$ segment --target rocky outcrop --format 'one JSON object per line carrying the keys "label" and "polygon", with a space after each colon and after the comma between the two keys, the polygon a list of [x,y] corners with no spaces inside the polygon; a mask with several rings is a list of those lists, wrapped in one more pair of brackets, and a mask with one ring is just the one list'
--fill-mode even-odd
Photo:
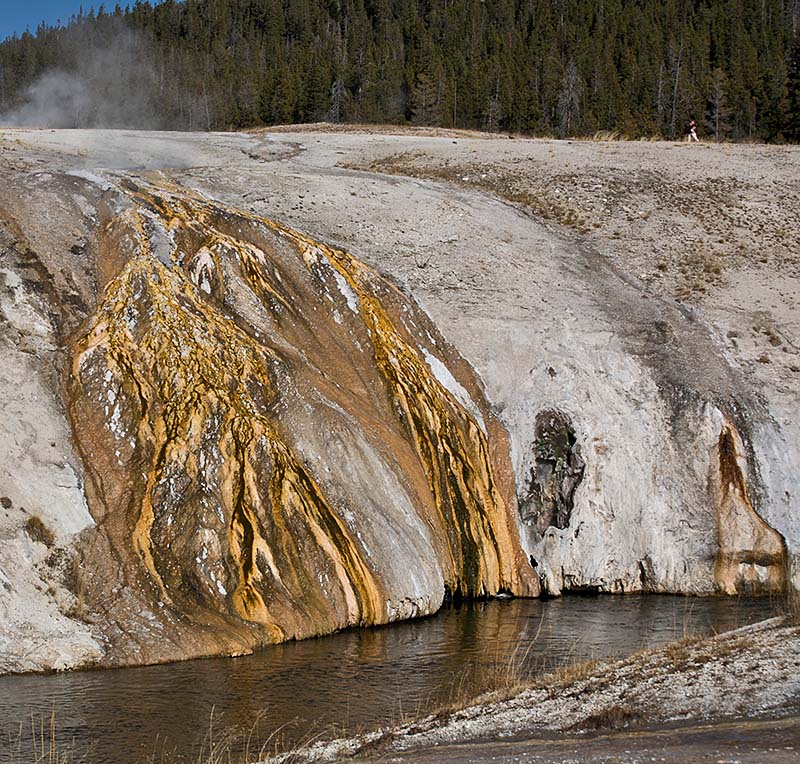
{"label": "rocky outcrop", "polygon": [[[52,389],[62,391],[88,508],[83,526],[46,518],[58,531],[84,532],[76,543],[75,614],[103,636],[107,649],[100,662],[121,664],[250,651],[259,644],[313,636],[349,626],[379,624],[437,611],[445,596],[536,595],[539,583],[525,562],[513,516],[514,498],[494,476],[508,466],[494,463],[489,442],[499,425],[486,407],[479,381],[413,302],[375,272],[343,251],[314,241],[279,224],[227,208],[174,185],[128,176],[101,181],[56,179],[98,210],[96,246],[65,260],[67,274],[89,287],[73,299],[54,282],[44,298],[56,326],[69,327],[51,364],[64,370]],[[45,274],[53,265],[43,256],[36,265]],[[19,256],[19,241],[6,254]]]}
{"label": "rocky outcrop", "polygon": [[[452,212],[438,228],[458,231],[457,215],[479,207],[483,222],[469,238],[470,258],[458,257],[465,240],[433,250],[420,276],[401,259],[387,256],[443,331],[475,367],[509,435],[518,492],[522,541],[548,593],[576,590],[681,592],[781,591],[787,583],[799,587],[800,531],[798,496],[800,373],[797,237],[783,235],[797,215],[800,150],[706,146],[701,154],[670,144],[484,140],[417,141],[412,152],[387,146],[356,167],[448,183],[416,191],[416,202],[439,189],[451,189]],[[728,429],[735,444],[738,471],[720,467],[720,437]],[[570,425],[565,439],[542,434],[541,420],[555,413]],[[436,219],[433,213],[413,223],[418,242]],[[447,283],[441,290],[429,271]],[[586,464],[581,474],[572,453]]]}
{"label": "rocky outcrop", "polygon": [[733,423],[718,412],[714,412],[719,423],[719,435],[716,454],[718,461],[712,467],[711,483],[716,511],[718,538],[718,550],[715,565],[715,580],[720,590],[728,594],[735,594],[739,592],[766,593],[780,592],[784,588],[787,562],[784,539],[758,515],[751,502],[746,475],[748,470],[744,446],[741,437]]}
{"label": "rocky outcrop", "polygon": [[[159,136],[112,133],[94,145],[93,134],[41,132],[2,144],[11,162],[0,173],[0,340],[7,363],[0,373],[0,465],[0,671],[131,664],[252,651],[262,644],[434,613],[446,597],[527,596],[576,590],[702,593],[780,592],[797,577],[800,529],[792,512],[797,459],[790,393],[766,400],[727,356],[697,312],[640,293],[635,283],[585,250],[540,228],[526,213],[468,192],[390,179],[370,195],[376,176],[351,174],[352,192],[343,194],[341,168],[306,166],[303,149],[244,136]],[[298,224],[290,228],[267,214],[266,194],[289,200],[311,177],[318,207],[277,209]],[[347,142],[315,157],[324,164],[351,149]],[[406,228],[415,234],[410,254],[395,238]],[[334,240],[351,236],[355,255]]]}
{"label": "rocky outcrop", "polygon": [[568,417],[558,411],[546,410],[537,414],[534,431],[533,460],[526,495],[521,498],[519,509],[520,519],[527,525],[534,525],[541,535],[550,526],[562,529],[569,527],[574,501],[574,493],[584,474],[585,464],[580,455],[580,449]]}

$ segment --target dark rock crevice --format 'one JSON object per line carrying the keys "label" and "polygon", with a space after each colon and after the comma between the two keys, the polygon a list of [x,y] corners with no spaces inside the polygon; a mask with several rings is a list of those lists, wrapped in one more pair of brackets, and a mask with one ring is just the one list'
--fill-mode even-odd
{"label": "dark rock crevice", "polygon": [[519,510],[521,519],[526,525],[533,526],[542,534],[550,527],[562,529],[569,526],[573,506],[574,494],[583,477],[585,466],[571,421],[567,415],[554,409],[545,409],[537,414],[535,426],[535,439],[533,445],[533,463],[525,489],[519,500]]}

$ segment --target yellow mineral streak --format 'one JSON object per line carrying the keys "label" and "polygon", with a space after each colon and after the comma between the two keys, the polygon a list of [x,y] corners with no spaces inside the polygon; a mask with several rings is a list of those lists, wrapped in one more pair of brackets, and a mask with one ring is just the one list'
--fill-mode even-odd
{"label": "yellow mineral streak", "polygon": [[[297,249],[307,267],[324,258],[346,282],[358,299],[359,314],[370,335],[377,365],[388,385],[393,398],[402,411],[404,421],[427,475],[439,521],[446,535],[445,566],[446,582],[451,589],[470,596],[492,594],[502,590],[520,591],[515,538],[507,509],[493,478],[486,437],[471,415],[437,379],[416,349],[403,339],[403,334],[390,318],[370,286],[376,279],[375,272],[345,251],[327,246],[277,222],[242,213],[238,210],[225,210],[276,232]],[[188,196],[184,193],[180,198],[181,212],[177,215],[200,223],[199,227],[238,253],[249,282],[256,293],[267,293],[283,302],[275,287],[268,282],[264,260],[250,256],[251,246],[241,240],[220,232],[213,222],[219,213],[208,201],[196,195]],[[181,191],[172,186],[173,196]]]}
{"label": "yellow mineral streak", "polygon": [[502,590],[520,592],[514,541],[507,510],[493,478],[486,437],[473,418],[453,395],[438,381],[418,352],[407,342],[369,286],[373,272],[346,252],[316,242],[293,230],[272,221],[263,221],[296,245],[308,268],[323,256],[346,282],[358,299],[358,312],[371,337],[377,365],[387,382],[394,400],[403,412],[403,418],[428,477],[440,523],[446,533],[448,562],[445,566],[446,582],[452,591],[471,596],[494,594]]}
{"label": "yellow mineral streak", "polygon": [[[108,285],[101,305],[75,350],[73,374],[79,379],[86,366],[97,367],[96,353],[101,353],[102,372],[138,391],[141,420],[136,423],[137,452],[147,461],[132,537],[133,546],[165,603],[175,599],[168,577],[170,532],[162,530],[170,505],[171,478],[176,468],[196,481],[202,471],[197,463],[209,437],[219,448],[218,494],[228,522],[228,547],[237,575],[230,601],[241,618],[257,623],[275,641],[306,632],[287,623],[287,612],[334,625],[381,623],[387,619],[386,598],[359,542],[324,497],[318,485],[279,432],[270,410],[280,402],[270,367],[283,363],[278,355],[238,326],[222,307],[225,296],[222,261],[238,263],[238,272],[268,311],[298,311],[284,285],[277,260],[247,237],[277,234],[309,269],[322,262],[334,270],[358,299],[357,314],[372,343],[376,366],[428,480],[430,524],[448,588],[467,596],[521,591],[516,563],[520,546],[493,476],[485,433],[460,402],[438,381],[402,327],[394,322],[371,285],[387,285],[374,272],[345,252],[318,243],[280,224],[219,205],[162,180],[146,184],[139,179],[121,184],[134,206],[110,222],[107,236],[132,243],[135,254]],[[298,519],[330,569],[345,608],[334,613],[320,573],[324,563],[312,557],[297,539]],[[173,243],[169,265],[156,257],[150,244],[152,235]]]}
{"label": "yellow mineral streak", "polygon": [[[77,344],[74,356],[72,373],[74,377],[79,378],[81,368],[91,352],[108,344],[117,335],[118,317],[133,300],[134,296],[130,280],[121,280],[109,288],[106,296],[105,309],[99,311],[87,335]],[[151,472],[147,477],[147,485],[142,497],[140,510],[132,536],[133,547],[140,556],[152,580],[158,587],[161,599],[169,604],[171,600],[153,559],[149,535],[154,518],[154,514],[150,496],[156,480],[155,472]],[[118,222],[126,225],[132,232],[140,257],[137,264],[148,264],[152,256],[142,217],[136,209],[124,211]],[[107,365],[115,379],[124,379],[124,373],[134,371],[130,359],[123,354],[107,353]],[[157,421],[153,433],[150,424],[143,419],[138,425],[138,437],[148,439],[152,436],[155,441],[164,441],[164,426],[162,421]],[[150,396],[145,392],[151,388],[143,379],[138,385],[140,393],[146,402]]]}
{"label": "yellow mineral streak", "polygon": [[517,591],[517,572],[514,563],[514,549],[505,507],[493,478],[485,436],[473,418],[445,387],[438,381],[418,352],[404,340],[377,298],[368,294],[358,276],[360,267],[344,268],[343,254],[331,252],[332,260],[359,298],[359,311],[370,332],[377,364],[386,380],[426,471],[440,521],[446,531],[452,568],[448,584],[452,590],[470,596],[494,594],[501,590]]}
{"label": "yellow mineral streak", "polygon": [[[260,530],[259,514],[270,510],[275,527],[283,526],[282,515],[289,509],[301,516],[323,553],[329,557],[345,599],[347,625],[385,621],[383,595],[354,538],[323,497],[315,482],[276,432],[267,415],[275,397],[268,365],[274,359],[266,348],[258,344],[204,299],[179,266],[167,267],[152,256],[142,216],[128,213],[117,223],[135,228],[138,252],[106,290],[105,297],[85,336],[76,345],[73,372],[78,378],[92,351],[102,351],[105,365],[116,376],[131,378],[143,395],[152,423],[139,425],[139,446],[144,437],[154,455],[131,540],[165,603],[172,600],[154,558],[152,531],[156,513],[152,501],[158,487],[169,481],[168,468],[178,455],[198,451],[203,421],[218,417],[229,442],[228,475],[231,549],[238,566],[238,583],[231,599],[242,618],[262,623],[278,640],[285,636],[273,619],[261,593],[262,575],[256,563],[260,552],[274,574],[277,588],[283,584],[273,552]],[[273,468],[268,487],[256,472],[253,455],[259,441],[266,444]],[[180,213],[169,215],[169,226],[179,227]],[[295,590],[289,596],[297,600],[304,592]],[[289,565],[304,565],[304,560],[289,560]],[[173,212],[162,205],[152,205],[158,209]],[[213,238],[218,241],[225,239],[215,232]],[[248,247],[246,257],[255,257]]]}
{"label": "yellow mineral streak", "polygon": [[451,590],[470,596],[493,594],[503,590],[519,592],[519,584],[514,541],[506,508],[493,478],[486,438],[474,419],[457,400],[436,378],[418,352],[406,341],[368,285],[371,270],[346,252],[319,243],[272,221],[264,222],[295,243],[309,268],[319,256],[326,258],[357,296],[359,313],[370,334],[378,367],[389,385],[394,399],[403,411],[403,418],[426,471],[440,521],[447,533],[449,561],[447,583]]}

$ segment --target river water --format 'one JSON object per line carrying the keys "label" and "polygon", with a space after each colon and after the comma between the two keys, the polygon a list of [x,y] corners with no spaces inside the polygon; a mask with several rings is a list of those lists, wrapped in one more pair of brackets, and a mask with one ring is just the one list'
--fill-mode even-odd
{"label": "river water", "polygon": [[426,619],[379,628],[353,630],[323,638],[272,646],[252,656],[201,660],[160,666],[35,676],[0,677],[0,764],[31,764],[31,720],[46,727],[54,717],[59,751],[75,748],[69,764],[135,764],[166,761],[195,762],[210,731],[219,742],[224,730],[252,731],[251,751],[272,735],[269,747],[290,745],[317,735],[346,732],[398,721],[464,695],[497,686],[510,672],[534,674],[563,663],[630,653],[692,634],[727,630],[771,616],[774,610],[767,599],[694,598],[628,595],[559,598],[548,600],[505,600],[461,605]]}

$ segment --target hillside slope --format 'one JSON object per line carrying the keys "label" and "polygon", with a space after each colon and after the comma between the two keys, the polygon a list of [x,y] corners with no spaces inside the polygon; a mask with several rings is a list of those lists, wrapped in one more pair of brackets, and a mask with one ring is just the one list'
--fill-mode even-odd
{"label": "hillside slope", "polygon": [[[477,161],[527,182],[527,166],[549,173],[566,164],[596,160],[593,169],[573,171],[563,193],[567,203],[606,172],[637,174],[646,162],[661,162],[652,193],[694,171],[697,185],[724,174],[745,222],[753,218],[752,203],[800,154],[786,149],[715,148],[689,155],[685,146],[619,145],[327,133],[236,135],[11,130],[0,133],[4,366],[0,605],[4,616],[0,666],[6,671],[149,662],[254,649],[258,644],[435,612],[446,593],[471,596],[592,588],[604,591],[775,592],[798,582],[796,382],[791,376],[798,318],[790,236],[770,239],[788,262],[776,287],[770,264],[736,259],[707,296],[680,303],[642,271],[648,244],[621,229],[614,248],[602,252],[602,227],[572,225],[492,186],[490,171],[466,169]],[[796,211],[796,181],[760,220],[762,243]],[[753,360],[760,326],[770,326],[781,363]],[[687,206],[673,234],[695,236],[703,221]],[[748,304],[741,295],[760,282],[771,307]],[[466,187],[384,173],[445,176]],[[616,221],[628,206],[609,200],[608,219]]]}

